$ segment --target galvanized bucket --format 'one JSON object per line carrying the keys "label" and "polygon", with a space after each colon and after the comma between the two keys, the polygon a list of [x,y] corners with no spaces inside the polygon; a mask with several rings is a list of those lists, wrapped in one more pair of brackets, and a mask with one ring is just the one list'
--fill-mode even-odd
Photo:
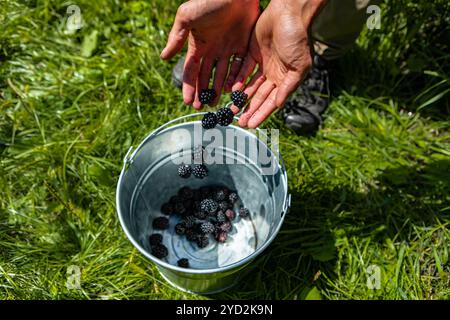
{"label": "galvanized bucket", "polygon": [[[120,222],[128,238],[136,248],[156,265],[161,274],[170,284],[184,291],[201,294],[209,294],[222,291],[234,285],[243,273],[243,269],[271,243],[279,231],[290,205],[290,198],[287,187],[287,177],[283,161],[277,149],[272,151],[265,142],[261,141],[262,131],[256,130],[260,138],[254,133],[232,125],[215,129],[235,141],[246,141],[247,145],[236,143],[234,147],[224,143],[215,149],[215,153],[222,155],[225,163],[208,165],[209,175],[204,179],[183,179],[178,177],[176,160],[186,155],[183,151],[190,150],[194,147],[193,137],[201,126],[201,116],[205,113],[197,113],[173,120],[160,127],[146,137],[134,151],[130,148],[124,160],[124,165],[117,185],[116,204]],[[162,232],[152,230],[152,217],[161,216],[160,209],[162,204],[181,187],[186,185],[195,188],[205,185],[218,185],[224,185],[233,190],[237,191],[243,203],[251,211],[251,219],[239,219],[234,225],[234,232],[224,244],[212,243],[202,250],[175,233],[173,228],[179,218],[170,216],[170,228]],[[153,232],[163,233],[163,243],[169,250],[169,255],[162,260],[152,256],[148,239]],[[258,151],[268,156],[275,169],[271,172],[266,170],[267,166],[251,159],[252,143],[256,143]],[[183,257],[188,258],[191,265],[189,269],[177,267],[177,260]],[[234,164],[227,163],[230,158],[234,158]]]}

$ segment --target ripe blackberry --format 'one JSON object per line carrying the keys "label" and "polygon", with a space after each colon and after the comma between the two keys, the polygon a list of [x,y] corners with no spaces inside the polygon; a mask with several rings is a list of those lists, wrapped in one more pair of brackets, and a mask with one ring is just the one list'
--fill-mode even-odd
{"label": "ripe blackberry", "polygon": [[164,203],[161,207],[161,212],[166,215],[169,215],[173,213],[174,208],[173,203],[172,205],[169,201],[168,203]]}
{"label": "ripe blackberry", "polygon": [[173,204],[174,206],[178,203],[182,202],[183,200],[182,198],[177,195],[173,196],[172,196],[169,201],[169,203]]}
{"label": "ripe blackberry", "polygon": [[231,222],[227,221],[224,222],[218,225],[218,228],[222,231],[226,232],[230,232],[232,228],[232,226]]}
{"label": "ripe blackberry", "polygon": [[178,196],[184,200],[188,200],[193,198],[194,194],[194,192],[190,187],[186,186],[184,187],[182,187],[178,192]]}
{"label": "ripe blackberry", "polygon": [[222,223],[226,221],[227,219],[223,211],[218,211],[216,217],[216,219],[218,223]]}
{"label": "ripe blackberry", "polygon": [[196,242],[199,248],[204,248],[209,245],[209,240],[208,236],[204,235],[202,235],[197,237]]}
{"label": "ripe blackberry", "polygon": [[183,220],[184,225],[188,228],[192,228],[195,224],[196,222],[196,218],[193,216],[186,216]]}
{"label": "ripe blackberry", "polygon": [[226,201],[223,201],[219,202],[219,209],[223,211],[224,213],[229,207],[229,203]]}
{"label": "ripe blackberry", "polygon": [[221,201],[225,200],[228,194],[227,189],[225,188],[221,188],[217,189],[214,195],[215,200],[217,201]]}
{"label": "ripe blackberry", "polygon": [[228,235],[228,233],[223,231],[218,231],[215,237],[215,238],[217,242],[222,243],[226,242]]}
{"label": "ripe blackberry", "polygon": [[196,178],[201,179],[202,179],[208,175],[208,170],[206,166],[202,164],[198,165],[195,165],[192,171],[193,174]]}
{"label": "ripe blackberry", "polygon": [[186,258],[182,258],[177,261],[178,266],[184,268],[189,268],[189,260]]}
{"label": "ripe blackberry", "polygon": [[162,243],[163,238],[161,234],[153,234],[149,236],[149,242],[151,246],[157,245]]}
{"label": "ripe blackberry", "polygon": [[240,109],[242,109],[245,105],[247,101],[248,96],[245,92],[241,91],[233,91],[231,95],[231,100],[232,100],[234,105]]}
{"label": "ripe blackberry", "polygon": [[214,200],[210,199],[204,199],[203,201],[202,199],[200,206],[201,212],[207,213],[213,213],[217,211],[218,207],[217,203]]}
{"label": "ripe blackberry", "polygon": [[230,193],[228,197],[229,201],[233,204],[237,201],[238,201],[239,197],[238,197],[237,193],[233,192],[231,193]]}
{"label": "ripe blackberry", "polygon": [[198,219],[202,220],[207,219],[205,218],[209,215],[208,214],[207,212],[202,212],[200,209],[198,212],[197,210],[194,214],[194,218],[195,217]]}
{"label": "ripe blackberry", "polygon": [[213,233],[215,229],[214,225],[210,222],[205,222],[200,225],[200,229],[203,234],[209,234]]}
{"label": "ripe blackberry", "polygon": [[202,122],[202,127],[205,129],[211,129],[215,127],[217,125],[218,121],[216,114],[211,112],[207,112],[203,117]]}
{"label": "ripe blackberry", "polygon": [[239,210],[239,216],[242,218],[246,218],[248,217],[250,213],[248,209],[243,207],[242,206]]}
{"label": "ripe blackberry", "polygon": [[195,164],[202,164],[207,158],[207,152],[205,148],[201,145],[199,145],[195,147],[192,152],[192,160],[193,160]]}
{"label": "ripe blackberry", "polygon": [[192,167],[186,164],[181,164],[178,168],[178,175],[182,178],[189,178],[192,172]]}
{"label": "ripe blackberry", "polygon": [[157,244],[159,245],[152,246],[151,249],[151,254],[160,259],[164,258],[168,255],[168,251],[167,247],[161,244]]}
{"label": "ripe blackberry", "polygon": [[216,93],[214,89],[202,89],[199,95],[199,99],[202,104],[209,104],[214,101],[214,100],[216,97]]}
{"label": "ripe blackberry", "polygon": [[234,220],[236,215],[234,211],[230,209],[226,210],[224,214],[225,214],[225,215],[228,219],[229,220],[231,221]]}
{"label": "ripe blackberry", "polygon": [[186,213],[186,208],[182,202],[177,202],[174,207],[174,213],[182,216],[183,215]]}
{"label": "ripe blackberry", "polygon": [[163,217],[159,217],[154,219],[152,224],[154,229],[156,229],[163,230],[168,228],[169,226],[169,221],[167,218]]}
{"label": "ripe blackberry", "polygon": [[187,229],[185,233],[186,237],[187,240],[190,241],[196,241],[196,240],[198,236],[197,232],[192,228],[188,229]]}
{"label": "ripe blackberry", "polygon": [[178,223],[177,225],[176,223],[175,230],[176,234],[180,235],[184,235],[186,231],[186,229],[187,229],[185,224],[183,223]]}
{"label": "ripe blackberry", "polygon": [[199,190],[201,194],[202,200],[210,197],[211,196],[213,191],[212,190],[210,187],[201,187]]}
{"label": "ripe blackberry", "polygon": [[218,124],[219,124],[222,126],[227,126],[232,123],[234,115],[230,108],[221,108],[216,112],[217,120]]}

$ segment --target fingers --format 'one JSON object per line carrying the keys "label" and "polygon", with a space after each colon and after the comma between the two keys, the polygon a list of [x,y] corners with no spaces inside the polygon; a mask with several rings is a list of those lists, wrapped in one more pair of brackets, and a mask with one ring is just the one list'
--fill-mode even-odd
{"label": "fingers", "polygon": [[267,98],[264,102],[254,113],[249,120],[247,124],[248,128],[249,128],[253,129],[257,127],[271,115],[273,111],[277,110],[278,108],[277,104],[276,103],[276,97],[278,93],[278,89],[274,89]]}
{"label": "fingers", "polygon": [[214,83],[213,87],[216,93],[216,97],[213,103],[211,104],[215,105],[220,98],[220,97],[225,80],[228,70],[229,57],[225,57],[227,58],[222,58],[217,62],[216,67],[214,79]]}
{"label": "fingers", "polygon": [[240,90],[243,88],[247,79],[256,67],[257,63],[250,55],[247,55],[247,56],[244,61],[237,77],[236,78],[235,82],[232,87],[232,91]]}
{"label": "fingers", "polygon": [[196,109],[201,109],[202,105],[199,99],[199,94],[203,88],[204,89],[205,89],[209,87],[209,83],[210,81],[211,75],[214,65],[214,59],[213,59],[209,57],[204,57],[202,60],[198,79],[197,84],[195,99],[193,103],[193,107]]}
{"label": "fingers", "polygon": [[189,29],[186,23],[185,23],[183,15],[180,14],[180,12],[177,12],[173,26],[169,34],[168,40],[165,47],[162,51],[160,55],[161,59],[167,60],[171,58],[181,50],[189,34]]}
{"label": "fingers", "polygon": [[229,92],[231,91],[236,78],[237,77],[243,61],[244,60],[237,55],[236,54],[231,65],[228,77],[224,88],[225,92]]}
{"label": "fingers", "polygon": [[[263,75],[262,70],[259,69],[250,82],[246,87],[244,91],[247,95],[248,99],[252,97],[258,88],[263,84],[266,79],[267,78]],[[237,106],[233,105],[232,104],[231,109],[236,115],[240,110]]]}
{"label": "fingers", "polygon": [[249,120],[256,111],[264,102],[274,89],[275,85],[272,81],[266,80],[259,88],[252,99],[249,106],[245,110],[240,117],[239,122],[240,127],[246,127]]}
{"label": "fingers", "polygon": [[283,81],[279,87],[277,91],[277,94],[275,100],[276,106],[280,108],[281,107],[283,106],[286,100],[292,92],[296,90],[301,81],[301,75],[299,74],[288,74]]}
{"label": "fingers", "polygon": [[201,61],[200,60],[201,54],[196,52],[189,47],[186,57],[183,74],[183,86],[182,84],[183,99],[185,104],[192,104],[195,98],[196,88],[197,81],[201,65]]}

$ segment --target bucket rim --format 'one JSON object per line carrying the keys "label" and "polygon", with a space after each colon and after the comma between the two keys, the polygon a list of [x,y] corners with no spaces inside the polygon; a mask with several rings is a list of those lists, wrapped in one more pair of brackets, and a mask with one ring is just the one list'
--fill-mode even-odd
{"label": "bucket rim", "polygon": [[[285,217],[289,210],[290,202],[290,197],[288,189],[288,179],[283,159],[279,150],[277,150],[279,171],[281,169],[282,182],[286,190],[283,201],[283,208],[280,219],[272,235],[264,242],[262,246],[243,259],[222,267],[203,269],[183,268],[166,262],[153,256],[138,243],[132,236],[123,218],[123,215],[120,209],[120,187],[128,165],[143,146],[152,138],[166,129],[189,123],[193,123],[196,121],[184,122],[171,126],[175,123],[188,118],[202,116],[208,112],[200,112],[179,117],[166,123],[154,130],[144,138],[135,150],[131,146],[124,159],[124,163],[117,183],[116,192],[116,209],[120,224],[128,239],[139,252],[158,266],[166,268],[170,270],[186,274],[202,274],[219,273],[243,267],[262,253],[273,241],[278,234],[284,221]],[[235,130],[243,131],[259,140],[259,139],[254,133],[234,125],[228,125]],[[255,130],[260,134],[268,136],[257,127]],[[274,154],[273,150],[266,145],[267,148]]]}

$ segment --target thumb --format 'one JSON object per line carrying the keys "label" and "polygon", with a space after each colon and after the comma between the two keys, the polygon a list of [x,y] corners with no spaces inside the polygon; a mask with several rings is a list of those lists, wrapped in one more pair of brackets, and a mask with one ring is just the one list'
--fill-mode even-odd
{"label": "thumb", "polygon": [[187,23],[185,23],[181,17],[177,14],[172,28],[169,35],[168,40],[165,47],[161,52],[160,56],[163,60],[167,60],[171,58],[181,50],[189,34],[189,29]]}

